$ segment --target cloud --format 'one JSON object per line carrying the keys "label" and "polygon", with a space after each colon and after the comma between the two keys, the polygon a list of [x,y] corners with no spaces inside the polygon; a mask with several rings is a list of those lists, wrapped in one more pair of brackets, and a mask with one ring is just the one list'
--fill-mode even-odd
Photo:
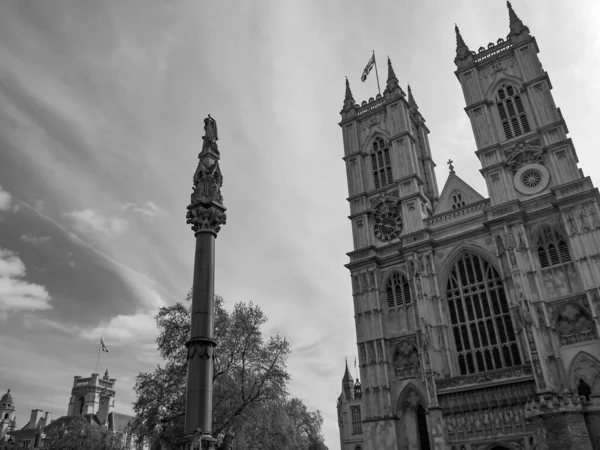
{"label": "cloud", "polygon": [[86,331],[82,333],[82,337],[92,340],[99,340],[101,336],[109,347],[110,344],[117,346],[132,344],[138,342],[151,342],[154,348],[157,335],[156,323],[154,317],[158,311],[142,310],[134,314],[130,315],[119,315],[112,318],[106,323],[101,324],[90,331]]}
{"label": "cloud", "polygon": [[44,286],[28,282],[22,279],[25,275],[25,266],[16,253],[0,248],[0,314],[5,314],[9,312],[23,311],[42,310],[50,309],[50,295]]}
{"label": "cloud", "polygon": [[5,190],[0,185],[0,212],[4,211],[8,211],[12,209],[12,207],[13,203],[11,194]]}
{"label": "cloud", "polygon": [[123,205],[122,210],[125,211],[131,210],[132,211],[138,213],[143,217],[148,220],[150,220],[157,216],[162,215],[166,215],[167,212],[150,201],[149,201],[141,205],[130,203]]}
{"label": "cloud", "polygon": [[46,236],[34,236],[34,235],[27,233],[29,234],[25,234],[21,235],[21,240],[32,245],[37,246],[50,241],[52,237]]}
{"label": "cloud", "polygon": [[64,216],[72,221],[73,227],[82,234],[101,234],[109,238],[115,238],[124,234],[129,229],[129,224],[127,220],[112,216],[106,217],[98,212],[91,209],[83,209],[85,210],[75,211],[69,213],[65,213]]}

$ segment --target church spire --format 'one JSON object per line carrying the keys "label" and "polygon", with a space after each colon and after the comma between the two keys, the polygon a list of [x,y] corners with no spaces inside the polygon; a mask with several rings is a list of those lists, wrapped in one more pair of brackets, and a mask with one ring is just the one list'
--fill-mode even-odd
{"label": "church spire", "polygon": [[417,105],[415,100],[412,94],[412,91],[410,85],[408,85],[408,99],[409,107],[412,109],[418,109],[418,105]]}
{"label": "church spire", "polygon": [[348,366],[347,362],[347,358],[346,357],[345,366],[345,372],[343,377],[342,382],[343,393],[347,399],[352,399],[353,382],[353,378],[351,376]]}
{"label": "church spire", "polygon": [[524,32],[525,32],[525,37],[529,36],[529,31],[528,27],[524,25],[522,21],[517,15],[513,9],[510,1],[507,1],[507,5],[509,13],[510,32],[506,38],[510,39],[517,36]]}
{"label": "church spire", "polygon": [[345,366],[345,372],[343,377],[342,382],[353,382],[353,380],[350,373],[347,362],[347,358],[346,357]]}
{"label": "church spire", "polygon": [[355,106],[355,101],[352,94],[349,83],[348,78],[346,78],[346,80],[345,85],[346,83],[345,92],[345,97],[344,102],[343,111],[347,111],[351,109]]}

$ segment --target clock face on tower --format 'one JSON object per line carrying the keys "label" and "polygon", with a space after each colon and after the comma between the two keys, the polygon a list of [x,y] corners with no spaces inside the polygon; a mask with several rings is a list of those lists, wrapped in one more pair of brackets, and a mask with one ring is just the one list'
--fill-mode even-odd
{"label": "clock face on tower", "polygon": [[403,224],[401,219],[397,213],[393,212],[388,212],[377,216],[375,219],[374,231],[377,238],[385,242],[397,238],[401,233]]}

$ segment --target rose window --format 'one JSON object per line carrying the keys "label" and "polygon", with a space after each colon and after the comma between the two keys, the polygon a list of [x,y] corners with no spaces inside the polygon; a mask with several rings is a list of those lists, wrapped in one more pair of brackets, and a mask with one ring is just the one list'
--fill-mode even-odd
{"label": "rose window", "polygon": [[521,180],[524,186],[528,188],[535,188],[541,183],[542,179],[542,174],[538,171],[534,169],[531,169],[523,173]]}

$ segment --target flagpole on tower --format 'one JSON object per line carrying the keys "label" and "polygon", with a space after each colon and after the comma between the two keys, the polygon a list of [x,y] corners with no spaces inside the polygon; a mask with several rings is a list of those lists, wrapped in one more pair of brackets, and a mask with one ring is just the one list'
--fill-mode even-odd
{"label": "flagpole on tower", "polygon": [[100,343],[98,347],[97,363],[95,373],[100,373],[98,372],[99,366],[99,360],[102,344]]}
{"label": "flagpole on tower", "polygon": [[376,75],[377,80],[378,90],[379,95],[381,95],[379,80],[377,67],[375,55],[374,50],[373,51],[373,57],[375,69]]}

